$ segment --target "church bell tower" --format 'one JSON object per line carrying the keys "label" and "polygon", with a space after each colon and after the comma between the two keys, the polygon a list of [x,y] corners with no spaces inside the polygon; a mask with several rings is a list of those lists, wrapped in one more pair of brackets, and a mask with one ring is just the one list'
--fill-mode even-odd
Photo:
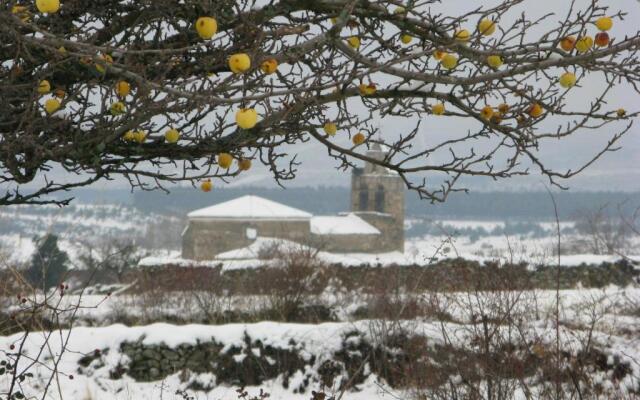
{"label": "church bell tower", "polygon": [[[383,235],[382,251],[404,251],[404,196],[405,188],[403,180],[396,172],[366,161],[364,168],[354,168],[352,175],[351,188],[351,211],[379,229]],[[384,160],[388,153],[376,142],[366,154],[368,157],[378,160]]]}

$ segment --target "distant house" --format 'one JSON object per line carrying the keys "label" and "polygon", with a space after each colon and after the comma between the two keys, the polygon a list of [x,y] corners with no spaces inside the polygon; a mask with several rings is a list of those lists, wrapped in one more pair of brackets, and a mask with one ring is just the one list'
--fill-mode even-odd
{"label": "distant house", "polygon": [[[279,238],[315,247],[325,251],[340,253],[378,253],[404,250],[404,184],[401,178],[394,172],[367,162],[363,168],[354,168],[351,185],[351,211],[334,216],[314,216],[307,212],[257,196],[245,196],[190,212],[188,216],[188,224],[182,235],[182,258],[198,260],[211,260],[221,253],[249,246],[258,238]],[[381,159],[387,155],[377,144],[366,155],[371,158]]]}

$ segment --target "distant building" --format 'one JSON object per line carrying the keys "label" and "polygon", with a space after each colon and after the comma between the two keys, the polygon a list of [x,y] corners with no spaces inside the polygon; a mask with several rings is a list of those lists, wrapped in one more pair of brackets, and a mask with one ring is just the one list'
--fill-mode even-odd
{"label": "distant building", "polygon": [[[244,196],[188,213],[188,224],[182,235],[182,257],[187,259],[202,260],[214,259],[220,253],[249,246],[259,237],[280,238],[315,247],[325,251],[340,253],[378,253],[394,251],[404,251],[404,182],[395,172],[367,162],[364,167],[353,169],[351,188],[351,211],[334,216],[314,216],[304,211],[256,196]],[[375,144],[366,154],[369,158],[382,159],[388,154]]]}

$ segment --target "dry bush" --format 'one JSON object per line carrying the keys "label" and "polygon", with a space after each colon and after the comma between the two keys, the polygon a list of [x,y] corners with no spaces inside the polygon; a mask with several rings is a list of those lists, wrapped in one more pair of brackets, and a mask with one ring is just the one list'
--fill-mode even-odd
{"label": "dry bush", "polygon": [[142,257],[138,244],[129,238],[102,238],[96,241],[86,241],[82,242],[81,252],[79,256],[79,260],[83,265],[84,269],[90,271],[90,276],[93,283],[125,283],[125,276],[130,272],[132,268],[135,268]]}
{"label": "dry bush", "polygon": [[320,304],[316,299],[315,303],[313,299],[318,297],[327,286],[329,278],[327,266],[317,258],[317,250],[304,246],[300,246],[291,248],[274,245],[261,251],[260,257],[268,262],[259,273],[260,279],[260,293],[266,296],[270,308],[277,318],[284,321],[301,320],[312,321],[322,316],[312,314],[323,311],[309,307],[311,303]]}
{"label": "dry bush", "polygon": [[[610,329],[603,321],[613,311],[613,300],[603,294],[582,301],[579,308],[569,308],[560,303],[556,310],[554,301],[540,299],[540,291],[519,287],[499,275],[491,279],[484,275],[482,285],[459,292],[447,291],[428,292],[423,296],[404,293],[404,307],[421,302],[429,312],[418,316],[421,320],[438,327],[429,334],[434,337],[420,340],[423,325],[414,321],[402,321],[400,308],[389,308],[390,313],[382,319],[371,322],[371,334],[381,343],[392,343],[398,335],[417,338],[412,341],[407,341],[405,351],[412,355],[406,360],[402,384],[416,399],[510,399],[523,395],[528,398],[553,399],[576,399],[635,398],[639,394],[618,385],[624,379],[628,379],[632,371],[629,362],[610,355],[599,331]],[[640,376],[632,379],[638,387],[634,390],[640,390]]]}
{"label": "dry bush", "polygon": [[[84,287],[74,288],[78,294],[74,301],[67,301],[69,285],[60,281],[56,287],[43,291],[40,285],[31,285],[24,275],[25,269],[17,269],[5,264],[0,266],[0,304],[2,308],[0,315],[0,336],[15,334],[15,341],[9,345],[8,349],[0,349],[0,398],[12,400],[24,399],[28,394],[24,393],[25,383],[34,378],[34,373],[38,370],[38,379],[41,384],[37,396],[42,399],[47,398],[49,392],[64,378],[73,379],[73,375],[68,371],[59,371],[58,366],[67,348],[68,341],[78,313],[82,309],[98,307],[100,303],[88,305],[83,300]],[[29,353],[25,350],[26,344],[32,340],[32,336],[44,337],[44,341],[35,353]],[[43,272],[50,268],[47,262],[56,262],[55,258],[36,254]]]}

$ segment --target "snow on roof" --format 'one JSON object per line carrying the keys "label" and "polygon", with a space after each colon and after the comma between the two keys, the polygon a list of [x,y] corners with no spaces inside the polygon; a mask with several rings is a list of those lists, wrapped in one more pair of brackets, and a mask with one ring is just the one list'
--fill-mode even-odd
{"label": "snow on roof", "polygon": [[380,234],[381,232],[376,228],[364,220],[354,214],[350,213],[349,214],[337,216],[320,216],[312,217],[310,221],[310,229],[313,234],[324,235],[372,234]]}
{"label": "snow on roof", "polygon": [[269,200],[258,196],[248,195],[187,213],[189,218],[253,219],[308,219],[312,217],[310,213]]}

